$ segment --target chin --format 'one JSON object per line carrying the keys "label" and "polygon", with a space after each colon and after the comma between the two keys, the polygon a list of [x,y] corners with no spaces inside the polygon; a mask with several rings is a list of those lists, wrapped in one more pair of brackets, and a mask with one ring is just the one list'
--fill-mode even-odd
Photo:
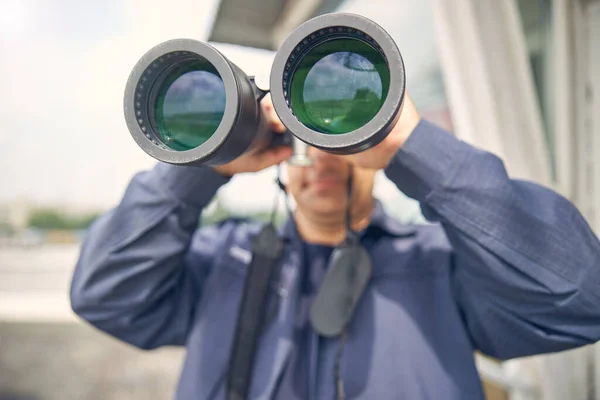
{"label": "chin", "polygon": [[340,199],[334,198],[324,198],[320,199],[316,199],[304,205],[306,207],[312,210],[312,212],[319,214],[327,214],[328,216],[332,216],[336,214],[344,215],[345,209],[345,198]]}

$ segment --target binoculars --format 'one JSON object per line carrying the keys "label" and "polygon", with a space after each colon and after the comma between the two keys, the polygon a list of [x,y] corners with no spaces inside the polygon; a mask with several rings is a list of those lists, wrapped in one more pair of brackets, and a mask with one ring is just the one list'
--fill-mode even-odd
{"label": "binoculars", "polygon": [[400,116],[405,90],[405,72],[402,57],[391,36],[371,20],[354,14],[334,13],[316,17],[302,24],[288,36],[276,53],[270,75],[270,92],[275,112],[288,130],[282,135],[271,132],[259,102],[268,92],[256,86],[255,81],[208,43],[187,39],[178,39],[161,43],[147,52],[133,68],[126,85],[124,100],[124,110],[127,126],[136,143],[149,155],[163,162],[182,165],[219,165],[227,163],[245,153],[279,145],[293,146],[294,152],[288,163],[305,166],[311,162],[307,155],[308,145],[335,154],[349,154],[363,151],[381,142],[390,132]]}

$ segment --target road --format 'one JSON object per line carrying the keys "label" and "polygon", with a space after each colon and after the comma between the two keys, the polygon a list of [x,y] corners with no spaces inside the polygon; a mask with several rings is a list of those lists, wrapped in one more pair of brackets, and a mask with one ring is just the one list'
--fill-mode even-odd
{"label": "road", "polygon": [[46,245],[39,247],[28,248],[8,247],[0,247],[0,321],[30,321],[35,322],[72,321],[76,320],[69,304],[68,293],[71,277],[79,252],[79,245]]}
{"label": "road", "polygon": [[0,400],[125,400],[167,399],[172,398],[184,353],[181,348],[166,348],[150,352],[140,351],[101,332],[76,318],[70,308],[68,292],[72,272],[80,249],[75,245],[30,248],[0,247]]}

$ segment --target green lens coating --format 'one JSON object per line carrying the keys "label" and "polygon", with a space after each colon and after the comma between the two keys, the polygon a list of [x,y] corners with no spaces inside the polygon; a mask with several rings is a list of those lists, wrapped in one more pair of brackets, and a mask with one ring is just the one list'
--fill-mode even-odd
{"label": "green lens coating", "polygon": [[290,83],[290,107],[299,121],[312,130],[327,134],[344,134],[363,127],[379,112],[386,98],[389,89],[390,75],[387,63],[382,53],[361,39],[343,38],[328,41],[316,46],[307,53],[297,65]]}
{"label": "green lens coating", "polygon": [[183,151],[195,148],[207,141],[215,132],[220,124],[224,114],[226,99],[224,82],[212,64],[205,60],[196,59],[180,63],[174,68],[168,72],[159,89],[155,107],[156,124],[160,140],[171,149],[178,151]]}

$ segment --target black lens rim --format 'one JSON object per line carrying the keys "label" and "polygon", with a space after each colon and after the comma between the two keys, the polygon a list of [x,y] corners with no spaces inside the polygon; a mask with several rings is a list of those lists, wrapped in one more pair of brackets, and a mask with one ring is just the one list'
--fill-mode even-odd
{"label": "black lens rim", "polygon": [[[363,151],[380,143],[390,132],[398,120],[404,97],[406,81],[404,63],[397,46],[390,35],[381,27],[371,20],[356,14],[340,13],[333,13],[319,16],[304,23],[288,36],[276,54],[271,71],[270,82],[271,95],[275,111],[283,123],[296,137],[312,146],[337,154],[348,154]],[[288,89],[295,67],[305,54],[320,43],[335,38],[350,38],[364,41],[380,51],[387,63],[390,75],[390,84],[387,97],[379,111],[372,120],[359,129],[343,134],[329,135],[310,129],[297,119],[289,105]]]}
{"label": "black lens rim", "polygon": [[[238,86],[232,66],[222,54],[209,44],[189,39],[174,39],[160,44],[151,49],[140,59],[131,72],[126,85],[124,99],[124,111],[126,123],[133,138],[140,147],[147,153],[158,160],[174,164],[190,164],[200,159],[208,160],[224,145],[237,122],[240,104],[240,99]],[[170,148],[161,141],[155,123],[154,109],[153,105],[162,79],[176,65],[187,60],[203,58],[214,66],[221,78],[225,87],[226,104],[220,125],[210,138],[198,146],[192,149],[179,151]]]}

